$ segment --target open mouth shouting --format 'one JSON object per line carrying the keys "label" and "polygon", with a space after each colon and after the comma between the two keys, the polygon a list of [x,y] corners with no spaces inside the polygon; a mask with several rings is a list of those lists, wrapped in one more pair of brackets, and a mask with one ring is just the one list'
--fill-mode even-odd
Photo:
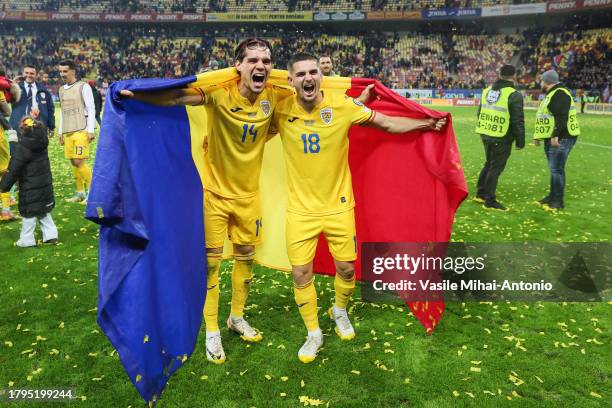
{"label": "open mouth shouting", "polygon": [[305,97],[311,97],[315,96],[315,84],[313,83],[304,83],[303,88],[303,92]]}
{"label": "open mouth shouting", "polygon": [[251,76],[252,82],[252,83],[255,89],[262,89],[264,86],[266,78],[266,75],[263,73],[253,73],[252,78]]}

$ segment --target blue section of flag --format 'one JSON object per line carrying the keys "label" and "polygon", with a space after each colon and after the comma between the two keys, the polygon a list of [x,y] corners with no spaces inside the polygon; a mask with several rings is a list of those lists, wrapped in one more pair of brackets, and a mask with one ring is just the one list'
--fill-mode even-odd
{"label": "blue section of flag", "polygon": [[93,179],[85,217],[100,225],[99,264],[98,322],[116,349],[127,374],[145,400],[150,401],[158,398],[170,376],[193,352],[201,324],[206,287],[206,268],[202,184],[191,155],[191,140],[188,116],[184,107],[159,107],[117,97],[119,90],[157,90],[183,86],[196,79],[190,77],[177,80],[132,80],[113,84],[107,98],[94,168]]}

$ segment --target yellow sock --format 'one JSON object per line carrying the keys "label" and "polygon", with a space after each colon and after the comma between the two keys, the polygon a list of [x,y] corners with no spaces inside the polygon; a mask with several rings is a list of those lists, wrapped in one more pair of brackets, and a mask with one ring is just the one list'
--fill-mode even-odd
{"label": "yellow sock", "polygon": [[215,254],[209,253],[207,256],[207,292],[204,309],[204,316],[206,331],[210,332],[219,331],[218,318],[219,294],[219,273],[222,254]]}
{"label": "yellow sock", "polygon": [[72,166],[72,171],[75,179],[76,185],[76,191],[79,192],[84,192],[83,179],[78,168],[74,166]]}
{"label": "yellow sock", "polygon": [[10,207],[10,192],[5,192],[7,193],[1,193],[0,195],[2,207],[2,209],[9,209]]}
{"label": "yellow sock", "polygon": [[335,305],[337,308],[346,309],[346,308],[355,288],[355,276],[350,280],[345,280],[337,273],[334,280],[335,296]]}
{"label": "yellow sock", "polygon": [[298,285],[294,283],[294,293],[296,304],[298,305],[299,311],[309,332],[319,329],[319,325],[317,313],[317,296],[314,284],[314,279],[304,285]]}
{"label": "yellow sock", "polygon": [[234,264],[232,272],[232,287],[231,314],[232,317],[243,317],[244,309],[253,277],[252,271],[254,252],[246,255],[234,255]]}
{"label": "yellow sock", "polygon": [[92,177],[92,171],[90,167],[85,163],[82,164],[82,165],[78,167],[78,170],[82,178],[84,187],[88,189],[90,188]]}

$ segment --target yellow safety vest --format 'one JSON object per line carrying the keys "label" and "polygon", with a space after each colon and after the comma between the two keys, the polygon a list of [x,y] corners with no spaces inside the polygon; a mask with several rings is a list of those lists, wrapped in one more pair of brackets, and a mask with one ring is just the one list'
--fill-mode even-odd
{"label": "yellow safety vest", "polygon": [[493,137],[504,137],[507,133],[510,125],[509,100],[510,95],[516,91],[513,87],[505,87],[498,90],[493,90],[488,86],[482,93],[480,111],[475,132],[481,134]]}
{"label": "yellow safety vest", "polygon": [[548,94],[540,104],[536,116],[536,121],[535,126],[534,139],[546,139],[551,138],[555,127],[555,119],[551,112],[549,111],[548,106],[553,96],[558,91],[564,92],[570,97],[571,105],[569,110],[567,126],[568,132],[571,136],[580,136],[580,130],[577,118],[577,112],[572,95],[566,88],[558,88]]}

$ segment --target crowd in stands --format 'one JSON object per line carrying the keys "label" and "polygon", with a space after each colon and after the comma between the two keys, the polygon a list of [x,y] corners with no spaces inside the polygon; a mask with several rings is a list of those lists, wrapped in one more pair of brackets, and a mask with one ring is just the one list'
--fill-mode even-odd
{"label": "crowd in stands", "polygon": [[55,11],[106,12],[152,12],[161,13],[182,12],[189,13],[222,12],[269,11],[322,11],[326,12],[359,10],[364,11],[404,11],[433,8],[466,7],[480,7],[503,4],[535,3],[540,0],[285,0],[273,2],[265,0],[135,0],[13,0],[1,0],[0,5],[1,10]]}
{"label": "crowd in stands", "polygon": [[[13,75],[18,75],[25,64],[33,64],[49,74],[49,84],[60,83],[56,66],[61,59],[74,59],[82,76],[108,82],[129,78],[152,77],[174,77],[194,74],[205,69],[220,69],[232,64],[233,51],[240,40],[248,36],[258,35],[269,39],[274,47],[276,67],[283,68],[293,53],[303,51],[333,56],[336,74],[376,78],[392,88],[453,88],[478,89],[494,81],[500,66],[512,60],[521,68],[520,82],[524,88],[537,87],[537,74],[556,66],[570,87],[586,89],[604,89],[609,82],[612,36],[612,29],[575,30],[542,33],[536,29],[510,35],[495,34],[476,27],[464,26],[461,30],[421,29],[417,32],[391,32],[369,31],[341,34],[328,32],[322,24],[314,31],[305,32],[298,28],[286,29],[270,26],[264,28],[211,30],[189,27],[86,25],[80,26],[50,26],[34,29],[23,26],[0,25],[0,34],[3,45],[0,49],[0,60]],[[556,60],[561,67],[551,64],[560,53],[568,56]]]}

